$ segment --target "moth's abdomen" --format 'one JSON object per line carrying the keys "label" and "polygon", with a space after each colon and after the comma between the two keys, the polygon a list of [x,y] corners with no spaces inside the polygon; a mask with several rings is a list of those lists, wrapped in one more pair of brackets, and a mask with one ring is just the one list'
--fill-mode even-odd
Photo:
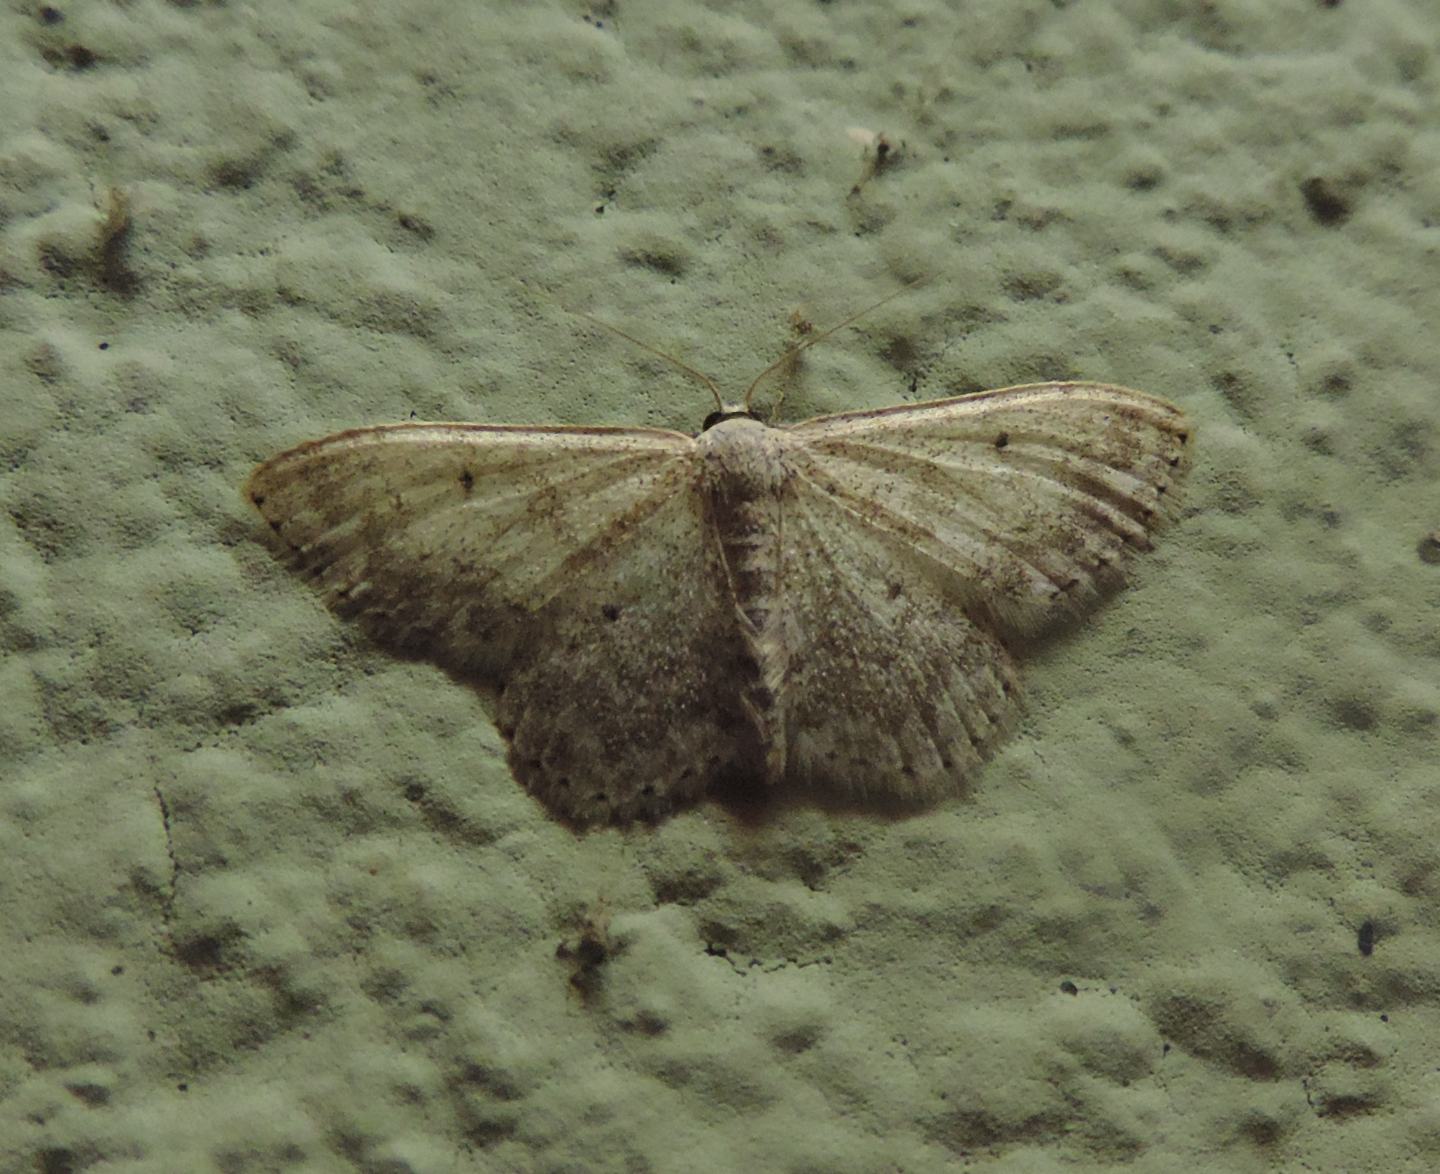
{"label": "moth's abdomen", "polygon": [[788,666],[789,641],[784,638],[782,540],[785,505],[793,496],[793,471],[786,457],[787,436],[752,419],[725,420],[700,435],[706,519],[723,559],[742,637],[742,654],[753,664],[753,675],[742,691],[742,704],[755,725],[765,749],[767,777],[777,783],[784,774],[787,742],[784,689]]}

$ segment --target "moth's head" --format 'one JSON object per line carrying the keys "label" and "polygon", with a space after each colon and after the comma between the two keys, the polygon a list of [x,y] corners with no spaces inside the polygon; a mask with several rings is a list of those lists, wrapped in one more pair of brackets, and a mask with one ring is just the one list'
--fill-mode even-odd
{"label": "moth's head", "polygon": [[718,424],[728,420],[743,419],[762,422],[758,414],[743,404],[723,404],[718,409],[706,416],[701,426],[700,433],[704,433]]}

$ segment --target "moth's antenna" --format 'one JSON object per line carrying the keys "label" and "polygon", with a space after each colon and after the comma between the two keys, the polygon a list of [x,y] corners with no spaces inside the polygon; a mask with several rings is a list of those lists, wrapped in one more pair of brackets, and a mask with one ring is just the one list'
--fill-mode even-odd
{"label": "moth's antenna", "polygon": [[566,308],[569,312],[613,333],[646,351],[660,357],[704,384],[711,392],[715,399],[717,410],[724,411],[724,403],[718,387],[710,377],[673,356],[633,336],[613,325],[582,311]]}
{"label": "moth's antenna", "polygon": [[752,381],[743,398],[744,409],[748,412],[754,392],[763,380],[804,351],[852,324],[869,313],[908,292],[929,279],[924,275],[907,283],[899,289],[852,315],[841,322],[789,348],[774,362],[766,368]]}

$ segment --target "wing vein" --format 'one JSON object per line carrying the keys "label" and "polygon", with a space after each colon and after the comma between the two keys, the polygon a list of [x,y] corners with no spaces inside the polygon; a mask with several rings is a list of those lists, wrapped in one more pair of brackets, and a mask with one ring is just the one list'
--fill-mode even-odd
{"label": "wing vein", "polygon": [[1040,583],[1048,583],[1056,591],[1063,589],[1066,583],[1006,540],[1004,533],[985,527],[961,527],[972,537],[972,548],[967,550],[943,538],[908,514],[880,503],[877,499],[853,493],[831,477],[817,476],[814,467],[799,470],[799,476],[819,493],[841,503],[850,516],[870,529],[901,541],[925,556],[928,562],[942,567],[953,576],[960,571],[953,560],[947,560],[937,553],[936,547],[959,556],[974,575],[983,571],[987,561],[982,555],[986,547],[1002,546],[1028,573],[1027,578],[1038,591]]}

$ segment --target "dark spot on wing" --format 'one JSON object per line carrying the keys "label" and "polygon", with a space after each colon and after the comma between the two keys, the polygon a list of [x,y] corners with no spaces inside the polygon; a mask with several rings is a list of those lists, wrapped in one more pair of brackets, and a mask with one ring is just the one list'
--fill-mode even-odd
{"label": "dark spot on wing", "polygon": [[1003,449],[1008,446],[1010,438],[1008,432],[1002,432],[997,435],[993,445],[997,449]]}
{"label": "dark spot on wing", "polygon": [[459,482],[463,492],[467,497],[473,492],[474,479],[473,475],[467,468],[460,473]]}

